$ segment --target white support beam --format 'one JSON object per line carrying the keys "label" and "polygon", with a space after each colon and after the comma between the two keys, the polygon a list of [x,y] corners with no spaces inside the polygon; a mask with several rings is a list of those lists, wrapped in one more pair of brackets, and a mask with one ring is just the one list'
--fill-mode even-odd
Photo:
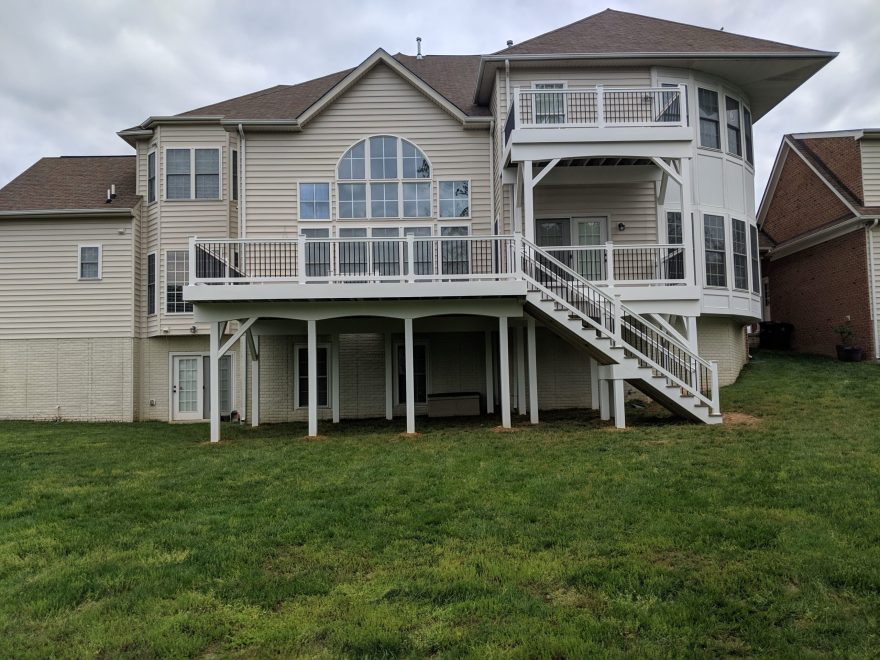
{"label": "white support beam", "polygon": [[624,380],[620,378],[616,378],[611,381],[613,389],[614,420],[616,428],[622,429],[625,428],[624,385]]}
{"label": "white support beam", "polygon": [[668,185],[669,175],[664,171],[663,171],[657,195],[657,205],[662,205],[664,202]]}
{"label": "white support beam", "polygon": [[692,189],[691,158],[685,158],[680,161],[682,182],[680,186],[683,240],[685,247],[685,281],[690,282],[698,286],[702,285],[703,275],[703,269],[697,261],[697,255],[702,254],[703,250],[697,250],[694,229],[695,220],[692,216]]}
{"label": "white support beam", "polygon": [[246,335],[240,339],[239,352],[239,365],[238,369],[239,373],[239,397],[238,406],[239,418],[242,420],[247,419],[247,400],[248,396],[247,387],[248,341]]}
{"label": "white support beam", "polygon": [[387,420],[393,420],[393,360],[392,349],[393,351],[392,337],[390,332],[386,332],[384,337],[385,341],[385,416]]}
{"label": "white support beam", "polygon": [[527,336],[529,399],[529,404],[530,422],[533,424],[539,424],[538,393],[537,368],[536,349],[536,330],[534,318],[529,317],[527,320]]}
{"label": "white support beam", "polygon": [[494,381],[493,348],[492,335],[490,331],[484,331],[485,347],[484,351],[485,355],[486,410],[487,414],[494,414]]}
{"label": "white support beam", "polygon": [[406,432],[409,434],[415,433],[415,398],[414,365],[413,328],[413,322],[412,318],[405,318],[404,323],[405,359],[406,399]]}
{"label": "white support beam", "polygon": [[251,349],[251,399],[250,422],[252,427],[259,427],[260,399],[260,371],[259,348],[259,337],[254,336],[250,331],[247,335],[249,345]]}
{"label": "white support beam", "polygon": [[499,361],[500,401],[502,413],[502,427],[511,429],[510,392],[509,346],[508,335],[508,318],[503,316],[499,318]]}
{"label": "white support beam", "polygon": [[682,176],[668,163],[661,158],[655,156],[651,157],[651,161],[677,183],[680,185],[682,184]]}
{"label": "white support beam", "polygon": [[340,422],[340,376],[339,333],[333,333],[331,340],[331,362],[332,368],[331,379],[332,401],[332,422],[335,424]]}
{"label": "white support beam", "polygon": [[590,380],[591,409],[598,410],[600,406],[599,396],[600,392],[600,385],[598,376],[599,370],[598,362],[593,358],[589,358]]}
{"label": "white support beam", "polygon": [[603,421],[607,421],[611,419],[610,399],[610,383],[607,379],[601,378],[599,380],[599,403],[600,419]]}
{"label": "white support beam", "polygon": [[686,316],[685,319],[687,335],[686,342],[690,349],[695,353],[699,353],[699,344],[697,326],[697,316]]}
{"label": "white support beam", "polygon": [[681,342],[687,345],[688,341],[687,337],[683,335],[660,314],[643,314],[662,330],[671,335]]}
{"label": "white support beam", "polygon": [[524,224],[523,233],[528,240],[535,241],[534,220],[534,202],[533,191],[534,187],[533,178],[533,161],[527,159],[523,164],[522,168],[523,176],[523,192],[524,198],[523,202],[524,218]]}
{"label": "white support beam", "polygon": [[519,415],[527,415],[527,386],[526,371],[525,348],[525,341],[526,327],[517,327],[514,331],[517,370],[516,374],[517,390],[517,411]]}
{"label": "white support beam", "polygon": [[554,158],[533,178],[532,185],[535,186],[560,162],[560,158]]}
{"label": "white support beam", "polygon": [[318,433],[317,412],[317,405],[318,401],[317,390],[317,338],[316,321],[310,319],[307,323],[307,336],[308,342],[307,346],[308,360],[308,437],[316,437]]}
{"label": "white support beam", "polygon": [[227,353],[241,337],[243,337],[251,327],[258,319],[258,317],[252,317],[247,319],[244,323],[241,323],[239,328],[226,343],[221,346],[219,354],[221,357]]}
{"label": "white support beam", "polygon": [[219,376],[220,339],[223,326],[223,322],[211,322],[209,344],[210,348],[209,361],[209,386],[210,408],[210,442],[215,443],[220,441],[220,399]]}

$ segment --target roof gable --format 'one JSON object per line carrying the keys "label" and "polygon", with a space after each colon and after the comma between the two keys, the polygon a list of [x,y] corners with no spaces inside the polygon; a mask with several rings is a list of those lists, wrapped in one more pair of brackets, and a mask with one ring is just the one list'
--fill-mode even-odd
{"label": "roof gable", "polygon": [[850,137],[809,138],[804,139],[792,138],[800,152],[804,155],[819,169],[823,177],[855,206],[863,206],[863,195],[861,161],[861,154],[859,144],[856,140]]}

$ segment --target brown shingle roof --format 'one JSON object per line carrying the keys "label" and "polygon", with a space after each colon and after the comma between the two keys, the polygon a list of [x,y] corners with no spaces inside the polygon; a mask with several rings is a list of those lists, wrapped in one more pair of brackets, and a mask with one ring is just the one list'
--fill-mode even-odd
{"label": "brown shingle roof", "polygon": [[474,104],[474,98],[481,60],[481,55],[426,55],[420,60],[415,57],[398,53],[393,57],[468,116],[488,116],[492,113],[488,107]]}
{"label": "brown shingle roof", "polygon": [[[129,208],[133,208],[139,199],[135,192],[135,156],[103,156],[42,158],[0,190],[0,212],[12,211]],[[106,204],[106,190],[115,183],[117,196],[111,204]]]}
{"label": "brown shingle roof", "polygon": [[771,53],[809,53],[818,51],[766,40],[635,14],[608,9],[601,12],[499,51],[495,55],[538,54],[660,53],[741,53],[748,52]]}

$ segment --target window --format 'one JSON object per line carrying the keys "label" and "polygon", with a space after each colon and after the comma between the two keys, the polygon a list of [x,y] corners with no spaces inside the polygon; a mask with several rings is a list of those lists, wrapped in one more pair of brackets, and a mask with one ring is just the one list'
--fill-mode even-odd
{"label": "window", "polygon": [[407,140],[392,136],[380,135],[363,140],[352,146],[341,158],[337,170],[337,193],[338,218],[343,219],[391,218],[416,218],[431,217],[432,207],[432,184],[424,179],[431,179],[431,166],[423,152]]}
{"label": "window", "polygon": [[726,255],[724,217],[706,214],[704,218],[704,232],[706,275],[706,286],[726,287]]}
{"label": "window", "polygon": [[400,232],[398,227],[376,227],[371,230],[372,238],[388,238],[394,240],[376,241],[372,242],[373,273],[380,276],[396,276],[400,275],[402,263],[404,259],[403,242],[399,240]]}
{"label": "window", "polygon": [[756,226],[750,226],[751,267],[752,283],[752,291],[755,293],[760,293],[760,285],[761,281],[759,269],[759,255],[758,234]]}
{"label": "window", "polygon": [[102,275],[101,268],[101,255],[102,249],[101,245],[81,245],[78,247],[79,257],[78,279],[83,280],[100,280]]}
{"label": "window", "polygon": [[[426,403],[427,399],[427,350],[425,344],[413,343],[414,398],[415,403]],[[405,344],[397,344],[397,393],[398,403],[406,404],[406,367]]]}
{"label": "window", "polygon": [[231,197],[233,201],[237,201],[239,197],[239,169],[238,150],[232,150],[231,167],[231,182],[232,188]]}
{"label": "window", "polygon": [[[536,123],[541,124],[556,124],[565,123],[566,119],[565,114],[565,95],[562,93],[534,93],[534,114]],[[536,82],[533,86],[535,90],[543,90],[564,89],[566,84],[562,82]]]}
{"label": "window", "polygon": [[188,250],[175,250],[166,252],[166,310],[168,314],[189,313],[193,311],[192,303],[185,302],[183,298],[183,287],[187,284],[189,271]]}
{"label": "window", "polygon": [[727,148],[729,153],[739,156],[742,156],[740,105],[738,101],[729,97],[725,97],[726,107],[727,137]]}
{"label": "window", "polygon": [[330,183],[299,183],[299,218],[302,220],[330,220]]}
{"label": "window", "polygon": [[215,148],[205,149],[184,149],[166,149],[166,199],[220,199],[220,150]]}
{"label": "window", "polygon": [[439,216],[442,218],[466,218],[470,216],[470,210],[469,181],[460,180],[458,181],[439,181]]}
{"label": "window", "polygon": [[[680,211],[669,211],[667,214],[667,243],[671,245],[683,245],[683,236],[682,215]],[[666,265],[667,271],[666,277],[670,279],[684,279],[684,251],[676,249],[670,250]]]}
{"label": "window", "polygon": [[[441,274],[468,274],[470,270],[468,242],[460,240],[445,240],[441,242]],[[460,227],[441,227],[441,237],[468,236],[468,227],[462,226]]]}
{"label": "window", "polygon": [[423,237],[431,237],[432,231],[430,227],[406,227],[404,230],[404,236],[409,236],[411,235],[415,237],[413,248],[414,256],[414,270],[416,275],[429,275],[433,274],[433,242],[429,240],[417,240]]}
{"label": "window", "polygon": [[699,115],[700,146],[716,149],[720,149],[720,126],[718,92],[698,88]]}
{"label": "window", "polygon": [[156,202],[156,153],[154,151],[149,153],[147,162],[148,168],[148,203]]}
{"label": "window", "polygon": [[[329,407],[330,403],[329,396],[329,373],[330,351],[329,346],[319,344],[316,348],[317,358],[317,407]],[[297,407],[309,407],[308,347],[297,345],[296,350],[296,365],[297,369],[296,380],[296,395]]]}
{"label": "window", "polygon": [[156,314],[157,303],[156,299],[157,285],[156,252],[147,254],[147,315],[152,315]]}
{"label": "window", "polygon": [[[306,243],[305,265],[306,269],[306,276],[313,277],[328,277],[330,270],[330,246],[329,241],[315,241]],[[329,238],[329,229],[325,228],[304,228],[300,230],[300,234],[305,237],[315,239]]]}
{"label": "window", "polygon": [[734,288],[738,289],[749,290],[748,254],[746,224],[743,220],[732,219],[731,223],[732,233],[732,244],[734,279]]}
{"label": "window", "polygon": [[[339,270],[342,275],[365,275],[369,273],[368,243],[364,241],[347,240],[339,243],[338,250]],[[367,228],[339,228],[338,233],[339,237],[344,239],[367,238]]]}
{"label": "window", "polygon": [[[665,92],[661,95],[660,112],[657,113],[657,121],[662,122],[678,122],[682,120],[681,112],[682,110],[681,97],[684,96],[684,110],[685,114],[684,119],[685,123],[689,125],[687,94],[687,86],[681,85],[682,90],[681,94],[674,92]],[[679,83],[661,83],[661,87],[668,88],[679,88]]]}
{"label": "window", "polygon": [[754,164],[753,144],[752,123],[752,117],[749,109],[743,106],[743,126],[745,142],[745,151],[746,159],[749,164]]}

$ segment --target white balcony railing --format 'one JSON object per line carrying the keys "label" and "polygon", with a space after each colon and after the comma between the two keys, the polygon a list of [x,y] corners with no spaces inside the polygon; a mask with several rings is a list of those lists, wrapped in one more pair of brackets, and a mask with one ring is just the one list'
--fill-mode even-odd
{"label": "white balcony railing", "polygon": [[632,87],[628,88],[599,86],[588,88],[543,89],[520,88],[514,91],[505,126],[505,144],[509,141],[512,130],[524,128],[588,128],[623,127],[686,127],[687,121],[685,111],[686,86],[680,85],[673,87]]}
{"label": "white balcony railing", "polygon": [[[347,284],[393,282],[501,281],[522,279],[522,271],[516,257],[520,237],[514,236],[409,236],[401,238],[305,238],[281,240],[249,239],[190,239],[190,282],[194,284],[255,284],[271,282],[304,283],[314,282]],[[692,283],[686,248],[682,245],[626,245],[607,243],[600,246],[557,246],[544,248],[546,253],[589,281],[608,286],[668,286]]]}

